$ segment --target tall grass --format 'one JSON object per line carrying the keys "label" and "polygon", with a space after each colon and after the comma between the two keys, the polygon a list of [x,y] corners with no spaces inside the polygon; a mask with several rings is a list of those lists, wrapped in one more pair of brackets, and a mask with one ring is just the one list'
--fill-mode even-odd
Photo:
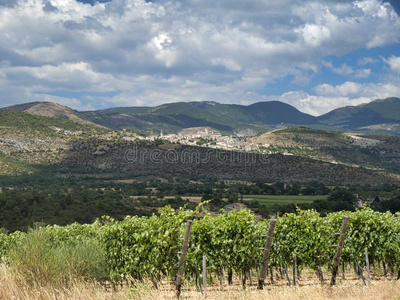
{"label": "tall grass", "polygon": [[67,287],[69,283],[76,279],[93,280],[101,281],[106,279],[108,273],[104,254],[98,242],[94,239],[90,239],[80,240],[76,242],[67,242],[55,244],[52,240],[50,235],[45,229],[36,229],[28,232],[21,242],[11,250],[8,259],[10,265],[13,271],[22,276],[28,284],[40,286],[63,287]]}

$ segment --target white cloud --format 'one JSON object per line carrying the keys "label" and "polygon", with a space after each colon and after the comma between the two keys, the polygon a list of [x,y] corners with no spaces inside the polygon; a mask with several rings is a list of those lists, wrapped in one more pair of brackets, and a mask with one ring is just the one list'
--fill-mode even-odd
{"label": "white cloud", "polygon": [[354,72],[354,78],[359,78],[357,79],[365,78],[369,77],[371,74],[371,69],[359,69]]}
{"label": "white cloud", "polygon": [[358,60],[358,65],[360,66],[364,66],[368,64],[375,64],[379,62],[379,60],[371,57],[364,57]]}
{"label": "white cloud", "polygon": [[300,33],[306,44],[311,45],[309,46],[315,47],[319,46],[324,42],[330,39],[331,35],[331,33],[330,29],[324,26],[313,24],[306,24],[304,27],[296,31],[296,32]]}
{"label": "white cloud", "polygon": [[330,96],[336,96],[347,97],[356,96],[360,94],[361,90],[363,87],[363,85],[358,83],[352,82],[345,82],[344,84],[340,85],[334,86],[327,84],[321,84],[315,87],[315,91],[317,95]]}
{"label": "white cloud", "polygon": [[340,96],[352,98],[359,97],[367,97],[371,99],[375,98],[385,98],[400,95],[400,86],[392,83],[369,83],[363,84],[352,82],[346,82],[340,85],[334,86],[328,84],[324,84],[318,85],[315,89],[316,95],[329,96]]}
{"label": "white cloud", "polygon": [[[214,100],[224,102],[249,103],[269,98],[256,92],[261,89],[266,90],[276,82],[291,75],[295,84],[307,85],[318,72],[324,57],[331,55],[339,56],[360,48],[376,47],[396,43],[400,37],[400,19],[391,7],[378,0],[369,0],[352,2],[296,0],[267,1],[263,0],[245,1],[232,0],[210,1],[189,0],[180,2],[161,0],[153,3],[142,0],[116,0],[106,3],[85,4],[70,0],[15,0],[12,5],[0,6],[0,88],[0,106],[21,102],[43,100],[59,90],[73,92],[76,97],[57,97],[58,102],[70,103],[74,108],[95,107],[106,105],[156,105],[163,102],[197,100]],[[338,67],[332,67],[332,71],[353,78],[367,78],[371,73],[371,69],[356,69],[345,64]],[[299,108],[308,105],[309,111],[320,112],[327,107],[316,95],[316,100],[304,96],[303,102],[296,102]],[[108,98],[104,96],[83,96],[89,92],[103,93],[113,91],[118,95]],[[397,70],[395,60],[389,58],[388,63],[393,71]],[[373,62],[365,60],[359,66]]]}
{"label": "white cloud", "polygon": [[322,64],[325,67],[329,69],[334,73],[344,76],[350,76],[357,79],[366,78],[370,76],[371,74],[371,70],[369,69],[356,69],[356,70],[346,64],[343,64],[339,67],[334,67],[332,63],[323,61]]}
{"label": "white cloud", "polygon": [[326,113],[330,111],[339,107],[357,105],[370,102],[371,100],[370,98],[360,97],[353,99],[338,95],[334,96],[325,95],[327,96],[315,95],[311,95],[307,93],[303,92],[296,91],[292,92],[286,93],[276,98],[277,99],[292,105],[296,107],[302,111],[310,114],[316,116]]}
{"label": "white cloud", "polygon": [[348,76],[354,73],[354,69],[346,64],[342,64],[340,67],[336,68],[333,66],[331,62],[323,62],[323,66],[328,68],[333,72],[337,74],[344,75]]}
{"label": "white cloud", "polygon": [[389,66],[391,71],[395,73],[400,74],[400,57],[393,56],[387,59],[384,59],[384,60]]}
{"label": "white cloud", "polygon": [[299,91],[286,93],[274,98],[293,105],[303,111],[317,116],[328,112],[339,107],[352,105],[352,106],[370,102],[377,99],[382,99],[393,96],[400,96],[400,86],[392,83],[376,83],[378,84],[372,83],[362,84],[348,81],[340,85],[333,86],[328,84],[320,84],[314,88],[316,95],[311,95],[307,93]]}

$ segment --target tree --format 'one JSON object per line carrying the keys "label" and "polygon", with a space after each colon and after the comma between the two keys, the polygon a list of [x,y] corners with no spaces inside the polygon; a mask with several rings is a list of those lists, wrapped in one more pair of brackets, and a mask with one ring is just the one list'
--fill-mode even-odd
{"label": "tree", "polygon": [[335,189],[332,193],[328,198],[328,201],[337,202],[343,201],[351,204],[355,204],[356,200],[356,198],[354,194],[353,194],[349,191],[345,189]]}

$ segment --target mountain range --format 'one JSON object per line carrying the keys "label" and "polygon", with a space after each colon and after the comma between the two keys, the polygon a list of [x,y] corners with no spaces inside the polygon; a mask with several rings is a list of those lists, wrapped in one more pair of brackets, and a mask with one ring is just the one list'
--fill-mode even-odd
{"label": "mountain range", "polygon": [[185,128],[205,126],[214,128],[225,134],[252,135],[279,128],[288,127],[306,126],[311,128],[341,131],[363,132],[373,134],[400,135],[400,98],[391,97],[356,106],[349,106],[336,109],[326,114],[316,117],[302,112],[288,104],[277,101],[261,102],[249,105],[223,104],[215,102],[182,102],[165,104],[154,107],[120,107],[101,110],[80,112],[61,105],[49,102],[37,102],[18,105],[3,108],[4,110],[21,111],[36,115],[66,119],[83,124],[89,124],[116,130],[129,129],[145,133],[153,132],[176,133]]}

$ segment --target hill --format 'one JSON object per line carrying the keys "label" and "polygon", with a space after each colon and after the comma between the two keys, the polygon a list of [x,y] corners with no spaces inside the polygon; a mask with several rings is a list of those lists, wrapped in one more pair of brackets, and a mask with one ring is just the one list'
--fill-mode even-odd
{"label": "hill", "polygon": [[303,127],[297,128],[287,128],[266,133],[250,138],[253,143],[264,145],[268,149],[276,153],[287,153],[334,163],[372,168],[387,169],[400,171],[400,138],[387,136],[362,134],[358,133],[344,133],[332,131],[319,130]]}
{"label": "hill", "polygon": [[33,172],[36,166],[50,165],[63,159],[71,141],[87,139],[99,136],[104,137],[109,134],[109,130],[86,124],[77,123],[67,119],[62,119],[39,116],[17,110],[0,110],[0,175],[17,174]]}
{"label": "hill", "polygon": [[[95,143],[83,144],[77,143],[71,147],[66,159],[61,162],[60,169],[64,173],[97,178],[128,178],[160,176],[164,178],[173,177],[185,178],[195,180],[213,179],[234,180],[241,180],[253,182],[296,182],[317,181],[328,185],[365,184],[400,183],[400,176],[378,172],[362,168],[331,163],[296,155],[289,155],[277,154],[265,155],[250,153],[236,152],[198,147],[175,145],[162,145],[152,144],[144,145],[128,143],[116,145],[112,143],[96,141]],[[98,153],[98,155],[91,155],[91,153]]]}
{"label": "hill", "polygon": [[[340,163],[331,163],[325,159],[328,151],[336,151],[341,148],[332,143],[351,149],[340,153],[344,158],[352,159],[346,153],[354,153],[345,137],[338,133],[319,133],[320,136],[329,136],[321,139],[315,146],[325,157],[306,157],[301,151],[291,156],[279,154],[267,155],[227,151],[222,150],[145,141],[135,143],[130,140],[136,137],[135,132],[123,131],[112,131],[97,127],[68,120],[34,115],[16,110],[0,110],[0,175],[10,175],[39,172],[44,168],[54,174],[91,177],[104,176],[110,178],[134,178],[140,176],[179,176],[183,178],[204,179],[208,178],[259,181],[281,181],[288,182],[316,180],[328,184],[344,184],[348,183],[361,184],[371,184],[387,182],[400,182],[395,175],[381,173],[357,167],[350,163],[346,166]],[[291,137],[299,148],[311,145],[312,136],[316,136],[314,132],[302,136],[304,141]],[[391,153],[398,151],[397,140],[391,140],[393,149]],[[284,134],[285,130],[269,133],[270,137]],[[382,137],[367,137],[368,141],[382,139]],[[303,128],[298,131],[312,130]],[[128,134],[131,138],[125,139]],[[322,147],[323,142],[327,148]],[[330,150],[332,144],[334,150]]]}
{"label": "hill", "polygon": [[94,126],[98,126],[98,125],[89,121],[82,117],[80,113],[70,108],[56,103],[50,102],[33,102],[7,107],[6,107],[1,110],[16,111],[25,112],[34,115],[48,117],[63,119],[66,119],[77,123],[90,125]]}

